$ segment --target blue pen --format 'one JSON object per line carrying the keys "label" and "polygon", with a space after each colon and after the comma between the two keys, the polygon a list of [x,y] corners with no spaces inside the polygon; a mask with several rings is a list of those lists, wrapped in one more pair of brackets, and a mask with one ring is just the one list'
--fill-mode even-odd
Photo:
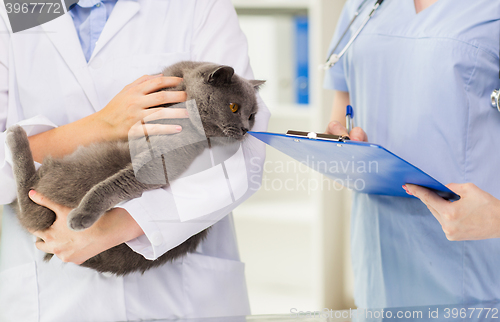
{"label": "blue pen", "polygon": [[347,105],[346,110],[346,127],[348,134],[350,133],[353,127],[353,108],[351,105]]}

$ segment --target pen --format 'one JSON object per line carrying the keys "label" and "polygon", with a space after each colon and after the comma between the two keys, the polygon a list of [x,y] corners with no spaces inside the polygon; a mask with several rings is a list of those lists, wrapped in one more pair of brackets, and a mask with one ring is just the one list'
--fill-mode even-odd
{"label": "pen", "polygon": [[351,105],[347,105],[346,110],[346,127],[348,134],[349,135],[353,127],[353,108]]}

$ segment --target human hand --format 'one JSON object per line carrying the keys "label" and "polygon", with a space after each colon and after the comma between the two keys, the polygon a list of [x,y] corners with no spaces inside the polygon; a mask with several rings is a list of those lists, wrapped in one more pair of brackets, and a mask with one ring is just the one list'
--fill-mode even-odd
{"label": "human hand", "polygon": [[457,184],[453,183],[446,186],[460,196],[460,200],[452,202],[443,199],[433,192],[420,186],[409,184],[405,184],[407,193],[418,198],[425,204],[441,225],[446,236],[450,241],[471,240],[476,240],[500,237],[500,201],[488,193],[482,190],[472,183],[462,184]]}
{"label": "human hand", "polygon": [[133,239],[143,234],[142,230],[128,213],[127,211],[121,208],[115,208],[109,211],[105,214],[93,225],[85,230],[76,232],[68,228],[67,223],[67,219],[68,213],[73,209],[58,204],[48,199],[39,193],[31,190],[29,194],[30,199],[40,205],[48,208],[55,212],[57,218],[50,228],[44,231],[31,231],[31,233],[37,237],[36,247],[43,252],[56,255],[61,261],[74,263],[79,265],[94,256],[106,250],[122,243]]}
{"label": "human hand", "polygon": [[[178,86],[182,82],[182,78],[174,77],[165,77],[160,74],[152,76],[148,75],[143,76],[132,83],[126,86],[99,112],[95,113],[93,117],[99,121],[105,131],[105,140],[114,140],[127,139],[131,128],[140,121],[154,114],[155,119],[176,118],[188,118],[187,110],[182,108],[173,108],[153,107],[163,104],[186,102],[187,96],[186,92],[180,91],[156,91],[165,88]],[[171,134],[180,132],[182,129],[179,125],[165,124],[144,124],[148,135]]]}
{"label": "human hand", "polygon": [[331,121],[328,125],[326,132],[327,134],[340,135],[348,135],[351,140],[356,141],[368,142],[368,138],[367,135],[362,128],[358,127],[354,127],[349,134],[348,132],[347,134],[347,129],[340,122],[336,121]]}

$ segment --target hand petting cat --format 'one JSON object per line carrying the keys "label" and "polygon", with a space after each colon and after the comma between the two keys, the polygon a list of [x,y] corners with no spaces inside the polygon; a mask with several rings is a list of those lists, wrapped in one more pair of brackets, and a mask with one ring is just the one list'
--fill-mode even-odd
{"label": "hand petting cat", "polygon": [[33,202],[50,209],[56,213],[56,219],[50,228],[44,231],[29,231],[38,238],[35,246],[41,251],[55,255],[64,262],[70,262],[79,265],[94,256],[110,248],[138,237],[143,234],[142,230],[132,217],[123,208],[115,208],[109,211],[98,220],[93,226],[83,231],[74,231],[68,228],[67,223],[67,219],[68,213],[73,209],[58,204],[45,197],[41,194],[31,190],[29,196]]}
{"label": "hand petting cat", "polygon": [[[123,140],[128,138],[128,132],[132,126],[145,117],[159,111],[154,106],[165,104],[185,102],[187,94],[182,91],[158,91],[165,88],[177,86],[183,79],[176,77],[165,77],[160,74],[151,76],[146,74],[122,89],[102,110],[79,120],[30,137],[29,140],[34,160],[40,163],[48,156],[61,157],[72,153],[80,146],[87,146],[96,142]],[[149,134],[173,134],[181,131],[180,125],[157,125],[150,124],[145,126]],[[172,108],[161,113],[163,118],[187,118],[185,110]]]}
{"label": "hand petting cat", "polygon": [[[174,87],[178,86],[184,79],[177,77],[164,77],[160,74],[151,76],[147,75],[141,77],[132,83],[128,85],[111,100],[103,109],[95,114],[102,124],[102,128],[106,133],[107,140],[119,140],[128,139],[130,129],[138,122],[154,114],[159,117],[164,118],[187,118],[186,108],[173,108],[165,109],[161,107],[153,107],[163,104],[185,102],[187,97],[186,91],[157,91],[160,89]],[[182,129],[181,125],[160,124],[144,124],[149,135],[154,135],[179,133]]]}

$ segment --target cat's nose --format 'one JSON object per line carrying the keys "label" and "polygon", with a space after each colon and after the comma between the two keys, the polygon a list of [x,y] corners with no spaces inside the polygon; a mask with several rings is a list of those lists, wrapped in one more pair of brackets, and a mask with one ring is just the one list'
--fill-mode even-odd
{"label": "cat's nose", "polygon": [[241,129],[243,133],[243,135],[247,133],[249,130],[247,128],[243,128],[243,126]]}

